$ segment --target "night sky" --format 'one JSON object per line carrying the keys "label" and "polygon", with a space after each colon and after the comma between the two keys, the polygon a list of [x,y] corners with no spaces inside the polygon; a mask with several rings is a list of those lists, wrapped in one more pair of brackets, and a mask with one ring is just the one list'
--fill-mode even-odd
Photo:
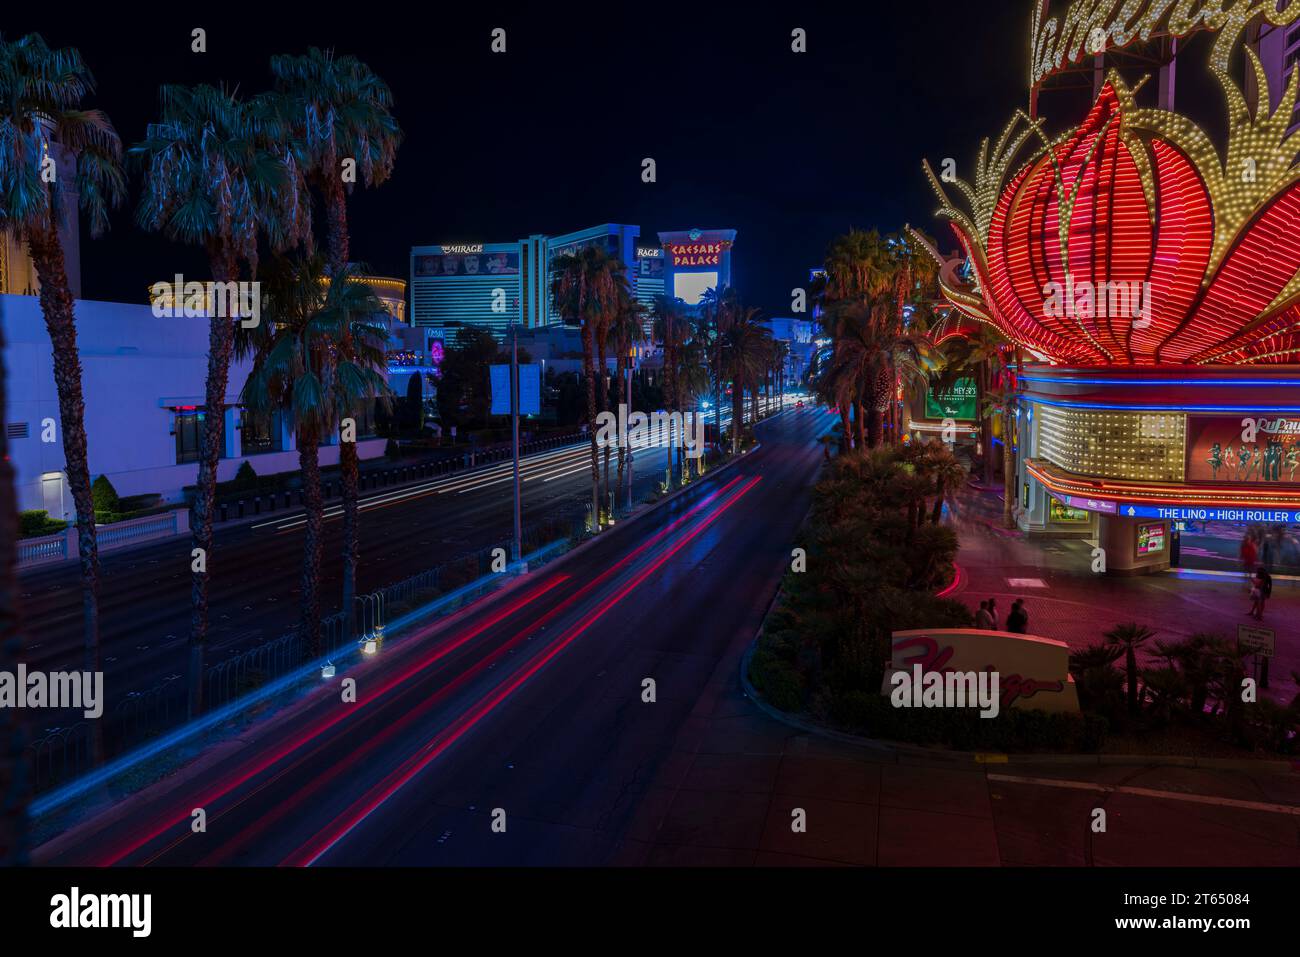
{"label": "night sky", "polygon": [[[562,233],[604,222],[637,223],[646,237],[662,229],[737,228],[733,281],[746,301],[776,315],[789,314],[789,289],[802,284],[833,236],[853,226],[895,231],[908,221],[938,233],[934,199],[920,171],[920,159],[954,156],[965,175],[982,136],[995,135],[1026,98],[1029,10],[1021,0],[931,3],[788,5],[783,13],[757,4],[529,4],[525,13],[501,4],[360,4],[331,13],[269,3],[204,5],[201,12],[150,12],[134,5],[81,14],[26,4],[5,9],[7,37],[38,30],[52,46],[78,46],[99,82],[90,103],[107,111],[126,144],[135,143],[155,114],[160,83],[226,83],[249,95],[270,86],[269,56],[320,46],[359,56],[390,83],[405,136],[393,179],[377,190],[358,190],[351,203],[353,256],[383,274],[407,277],[409,246],[426,243],[511,241],[533,233]],[[130,204],[115,214],[110,234],[92,242],[83,231],[83,285],[86,298],[142,302],[149,285],[178,271],[206,275],[201,254],[144,233],[132,221],[139,183],[133,179]],[[190,29],[208,30],[208,53],[190,53]],[[507,29],[507,54],[489,53],[490,30]],[[791,29],[807,29],[809,53],[791,53]],[[641,183],[643,157],[657,160],[658,183]]]}

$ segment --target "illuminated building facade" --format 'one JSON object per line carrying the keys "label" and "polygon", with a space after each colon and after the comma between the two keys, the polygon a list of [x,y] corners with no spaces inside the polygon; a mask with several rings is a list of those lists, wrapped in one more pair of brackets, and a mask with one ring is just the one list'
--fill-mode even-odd
{"label": "illuminated building facade", "polygon": [[[1300,523],[1300,139],[1292,137],[1297,111],[1300,5],[1242,1],[1226,13],[1220,4],[1129,3],[1111,17],[1083,0],[1067,4],[1035,0],[1030,114],[1018,113],[996,141],[984,141],[971,181],[958,185],[925,167],[961,247],[961,259],[944,262],[940,283],[948,300],[969,319],[992,325],[1006,338],[1018,385],[1014,434],[1018,523],[1032,533],[1093,537],[1105,551],[1107,571],[1125,573],[1168,568],[1173,537],[1182,521]],[[1194,33],[1212,41],[1207,58],[1228,103],[1227,137],[1218,143],[1195,121],[1173,109],[1173,62],[1162,65],[1154,92],[1102,63],[1132,45],[1165,41],[1174,49]],[[1095,100],[1082,124],[1053,139],[1037,112],[1040,89],[1057,74],[1086,70],[1095,59]],[[1228,61],[1241,49],[1246,69],[1234,73]]]}
{"label": "illuminated building facade", "polygon": [[486,329],[502,342],[512,322],[527,330],[563,324],[564,318],[554,309],[550,293],[553,262],[558,257],[597,244],[624,263],[635,298],[649,310],[658,295],[678,296],[696,306],[707,289],[731,283],[731,250],[736,230],[691,230],[659,234],[659,245],[641,242],[639,226],[608,223],[564,235],[537,234],[510,243],[464,243],[413,247],[411,253],[411,323],[429,331],[429,339],[451,344],[462,327]]}

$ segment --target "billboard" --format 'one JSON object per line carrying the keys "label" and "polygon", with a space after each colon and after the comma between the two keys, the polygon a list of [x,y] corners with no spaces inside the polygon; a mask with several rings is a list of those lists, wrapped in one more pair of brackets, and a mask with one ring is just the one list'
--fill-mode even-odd
{"label": "billboard", "polygon": [[663,280],[665,273],[665,257],[638,257],[636,261],[636,274],[639,279]]}
{"label": "billboard", "polygon": [[1138,525],[1137,530],[1138,537],[1136,554],[1140,557],[1160,554],[1165,551],[1167,537],[1166,526],[1162,523],[1143,523]]}
{"label": "billboard", "polygon": [[480,252],[476,253],[446,253],[438,255],[423,255],[414,257],[413,276],[419,278],[446,276],[515,275],[519,274],[519,254],[515,252]]}
{"label": "billboard", "polygon": [[1049,514],[1051,522],[1062,524],[1086,524],[1091,522],[1091,515],[1090,511],[1064,503],[1053,496],[1049,496]]}
{"label": "billboard", "polygon": [[944,388],[933,387],[926,393],[925,412],[926,418],[942,420],[950,418],[956,421],[974,422],[978,420],[977,397],[977,387],[974,378],[963,378]]}
{"label": "billboard", "polygon": [[1186,476],[1188,482],[1274,486],[1300,485],[1300,418],[1264,415],[1252,416],[1249,409],[1233,416],[1189,416],[1187,428],[1187,455]]}

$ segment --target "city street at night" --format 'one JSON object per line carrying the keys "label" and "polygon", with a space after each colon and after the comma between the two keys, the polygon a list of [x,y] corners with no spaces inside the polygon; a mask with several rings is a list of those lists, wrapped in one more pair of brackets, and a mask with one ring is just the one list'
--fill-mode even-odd
{"label": "city street at night", "polygon": [[1183,932],[1225,941],[1290,940],[1300,818],[1300,0],[933,0],[926,7],[533,5],[373,9],[14,7],[0,32],[0,874],[0,926],[18,942],[42,936],[266,949],[365,946],[483,927],[497,948],[645,941],[724,931],[735,945],[770,948],[865,926],[905,947],[1034,946]]}

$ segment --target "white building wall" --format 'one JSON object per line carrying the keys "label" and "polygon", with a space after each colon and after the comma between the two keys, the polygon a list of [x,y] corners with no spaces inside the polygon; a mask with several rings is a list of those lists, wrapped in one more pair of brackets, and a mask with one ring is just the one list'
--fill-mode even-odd
{"label": "white building wall", "polygon": [[[203,406],[207,364],[208,320],[201,318],[155,318],[150,306],[78,300],[75,306],[91,478],[106,473],[120,496],[159,493],[169,502],[183,501],[183,489],[197,482],[198,463],[177,464],[171,405]],[[62,472],[65,466],[61,432],[52,443],[42,441],[42,421],[52,419],[61,428],[51,349],[38,299],[30,296],[2,295],[7,393],[6,425],[28,424],[26,437],[10,437],[9,450],[15,468],[19,509],[48,509],[53,517],[72,519],[75,511]],[[296,451],[223,458],[218,467],[218,481],[232,480],[241,462],[248,459],[260,476],[298,469]],[[231,369],[225,401],[236,404],[250,365],[236,360]],[[383,439],[359,442],[362,459],[383,454]],[[320,448],[321,465],[338,464],[337,445]],[[238,453],[238,434],[227,428],[226,449]],[[227,426],[238,420],[229,412]]]}

